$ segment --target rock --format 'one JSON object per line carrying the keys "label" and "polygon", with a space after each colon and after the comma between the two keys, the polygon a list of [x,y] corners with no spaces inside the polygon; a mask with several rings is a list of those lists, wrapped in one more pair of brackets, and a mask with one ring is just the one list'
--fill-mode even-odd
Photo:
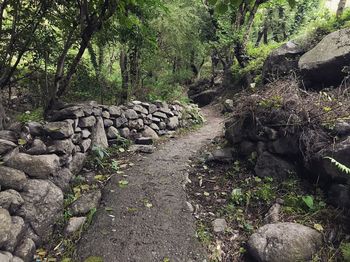
{"label": "rock", "polygon": [[86,220],[86,217],[73,217],[69,219],[67,226],[65,230],[65,233],[68,235],[72,234],[76,232],[81,229],[84,224]]}
{"label": "rock", "polygon": [[135,105],[133,108],[133,110],[137,112],[138,113],[147,115],[148,114],[148,110],[142,106],[140,105]]}
{"label": "rock", "polygon": [[333,131],[334,131],[336,135],[342,136],[346,136],[350,135],[350,121],[340,120],[339,119],[336,123]]}
{"label": "rock", "polygon": [[157,111],[157,106],[153,104],[149,104],[148,108],[147,106],[145,106],[148,110],[149,114],[152,114]]}
{"label": "rock", "polygon": [[22,240],[20,244],[16,249],[15,253],[14,254],[18,257],[22,259],[23,259],[24,262],[32,262],[36,251],[36,247],[34,241],[28,238],[27,238],[23,240]]}
{"label": "rock", "polygon": [[3,251],[0,251],[0,261],[3,262],[13,262],[13,255],[11,253]]}
{"label": "rock", "polygon": [[272,205],[267,213],[264,218],[264,223],[268,224],[275,223],[279,222],[280,218],[280,214],[281,204],[277,203],[276,203]]}
{"label": "rock", "polygon": [[158,111],[154,113],[153,112],[153,116],[157,118],[164,119],[168,118],[167,117],[166,114]]}
{"label": "rock", "polygon": [[47,147],[44,142],[40,139],[36,138],[37,139],[34,139],[30,149],[29,149],[25,152],[32,155],[39,155],[46,154],[47,152]]}
{"label": "rock", "polygon": [[43,125],[37,122],[36,122],[33,121],[29,122],[25,125],[28,127],[29,131],[29,133],[33,136],[42,136],[44,134],[44,130]]}
{"label": "rock", "polygon": [[81,142],[82,138],[82,134],[80,133],[75,133],[72,137],[72,139],[71,137],[73,143],[76,144],[82,143]]}
{"label": "rock", "polygon": [[80,118],[79,123],[79,127],[84,128],[93,127],[96,123],[96,118],[93,116],[87,116],[89,117]]}
{"label": "rock", "polygon": [[82,138],[84,138],[85,139],[90,137],[91,136],[91,132],[89,130],[85,129],[83,129],[81,134]]}
{"label": "rock", "polygon": [[268,224],[258,229],[259,230],[249,238],[248,245],[248,251],[257,261],[282,262],[307,261],[319,250],[322,243],[322,235],[314,229],[295,223],[277,223],[275,224]]}
{"label": "rock", "polygon": [[103,120],[104,124],[104,127],[107,128],[111,126],[113,126],[114,123],[113,120],[109,119],[105,119]]}
{"label": "rock", "polygon": [[0,194],[0,206],[5,209],[9,210],[11,214],[14,214],[18,209],[22,204],[23,206],[24,201],[20,194],[16,191],[12,189],[8,189],[10,190],[1,191]]}
{"label": "rock", "polygon": [[13,252],[15,249],[17,245],[17,244],[22,237],[24,232],[25,226],[24,220],[21,217],[15,216],[12,218],[11,230],[10,231],[9,238],[4,248],[6,251]]}
{"label": "rock", "polygon": [[14,143],[13,142],[1,139],[0,140],[0,155],[6,154],[8,152],[14,148],[18,146]]}
{"label": "rock", "polygon": [[85,163],[86,158],[86,154],[77,152],[77,153],[74,154],[71,162],[70,162],[68,167],[72,174],[75,175],[79,173],[82,169]]}
{"label": "rock", "polygon": [[198,94],[189,97],[193,100],[193,102],[197,104],[201,107],[205,106],[211,103],[218,94],[217,90],[213,89],[208,89],[210,90],[206,90]]}
{"label": "rock", "polygon": [[255,167],[255,172],[258,177],[271,177],[275,179],[280,179],[282,180],[288,178],[291,174],[296,173],[296,169],[294,165],[282,159],[267,152],[265,152],[259,156]]}
{"label": "rock", "polygon": [[224,232],[225,231],[227,227],[227,223],[225,219],[215,219],[212,223],[213,227],[213,231],[217,233],[222,232]]}
{"label": "rock", "polygon": [[223,104],[223,108],[222,112],[224,113],[228,113],[233,112],[234,107],[234,103],[232,99],[226,99]]}
{"label": "rock", "polygon": [[151,154],[154,153],[155,149],[156,148],[152,145],[133,145],[128,149],[132,152],[135,152]]}
{"label": "rock", "polygon": [[53,139],[63,139],[71,137],[74,133],[74,131],[72,125],[68,122],[65,121],[61,122],[51,122],[47,123],[44,127],[45,132]]}
{"label": "rock", "polygon": [[3,249],[7,242],[10,238],[12,221],[11,217],[9,213],[6,209],[0,208],[0,248]]}
{"label": "rock", "polygon": [[70,190],[70,186],[69,184],[73,176],[72,172],[68,169],[70,168],[64,168],[60,170],[59,170],[55,176],[52,176],[48,179],[51,181],[64,192],[68,192]]}
{"label": "rock", "polygon": [[102,116],[102,108],[96,107],[95,106],[92,110],[92,115],[97,116]]}
{"label": "rock", "polygon": [[161,122],[157,125],[159,125],[160,130],[165,130],[166,128],[166,124],[163,122]]}
{"label": "rock", "polygon": [[152,121],[155,123],[160,123],[161,121],[161,119],[156,117],[152,117]]}
{"label": "rock", "polygon": [[328,190],[327,194],[328,196],[329,202],[334,206],[342,208],[350,209],[350,187],[346,185],[338,184],[333,184]]}
{"label": "rock", "polygon": [[103,111],[102,113],[102,117],[105,118],[109,119],[110,117],[110,113],[107,111]]}
{"label": "rock", "polygon": [[168,119],[167,126],[169,130],[175,130],[179,125],[179,120],[177,116],[172,116],[174,117],[171,117]]}
{"label": "rock", "polygon": [[93,127],[92,138],[92,145],[93,147],[108,148],[108,142],[104,127],[103,123],[103,119],[101,117],[97,117],[97,122],[94,128]]}
{"label": "rock", "polygon": [[16,256],[14,257],[13,258],[12,262],[23,262],[25,261],[20,258]]}
{"label": "rock", "polygon": [[120,136],[119,133],[118,129],[116,129],[116,128],[112,126],[108,128],[107,133],[107,138],[110,139],[114,139],[119,137]]}
{"label": "rock", "polygon": [[239,153],[243,156],[251,156],[252,153],[257,151],[257,144],[253,142],[247,140],[243,140],[239,145],[238,149]]}
{"label": "rock", "polygon": [[159,139],[159,137],[157,133],[151,128],[147,126],[145,126],[143,131],[142,132],[142,136],[145,137],[149,137],[155,140],[158,139]]}
{"label": "rock", "polygon": [[8,130],[0,130],[0,139],[2,140],[6,140],[11,142],[16,143],[18,142],[18,138],[19,138],[16,132]]}
{"label": "rock", "polygon": [[265,61],[263,67],[263,78],[264,82],[268,82],[270,80],[274,80],[282,76],[286,76],[292,71],[298,71],[298,62],[300,57],[305,53],[303,49],[297,44],[292,41],[290,41],[285,44],[271,52],[271,53]]}
{"label": "rock", "polygon": [[130,129],[126,127],[125,128],[119,129],[119,132],[122,137],[128,139],[130,136]]}
{"label": "rock", "polygon": [[44,179],[58,171],[60,164],[59,158],[56,154],[46,155],[34,156],[23,153],[19,153],[12,156],[5,164],[6,166],[10,167],[15,168],[22,171],[31,177],[38,178],[44,178]]}
{"label": "rock", "polygon": [[[20,208],[17,213],[17,214],[25,219],[31,225],[35,232],[39,236],[45,241],[48,240],[52,232],[52,227],[56,221],[58,216],[63,210],[63,194],[61,190],[54,184],[50,181],[44,180],[30,179],[26,185],[21,195],[24,200],[24,204]],[[15,254],[22,258],[24,257]]]}
{"label": "rock", "polygon": [[133,120],[138,118],[138,115],[135,110],[131,109],[128,109],[125,111],[125,115],[127,119]]}
{"label": "rock", "polygon": [[92,143],[91,139],[85,139],[81,142],[80,151],[84,153],[88,151],[91,147],[91,143]]}
{"label": "rock", "polygon": [[136,145],[137,144],[142,145],[152,145],[153,143],[153,139],[150,137],[142,137],[135,140]]}
{"label": "rock", "polygon": [[144,123],[142,119],[139,119],[135,120],[130,120],[128,124],[129,128],[132,129],[140,130],[143,129],[144,125]]}
{"label": "rock", "polygon": [[115,124],[116,128],[118,128],[122,127],[128,123],[128,119],[125,117],[118,117],[117,119],[116,117]]}
{"label": "rock", "polygon": [[58,121],[68,119],[76,119],[84,116],[84,112],[81,107],[82,106],[71,106],[73,107],[68,107],[58,111],[54,112],[54,113],[50,119],[52,121]]}
{"label": "rock", "polygon": [[232,153],[233,149],[231,148],[225,148],[221,149],[215,150],[207,160],[207,162],[211,162],[226,163],[232,163],[233,159]]}
{"label": "rock", "polygon": [[20,191],[22,190],[27,180],[25,173],[19,170],[8,167],[1,165],[0,166],[0,184],[1,188],[10,189],[14,189]]}
{"label": "rock", "polygon": [[268,144],[268,148],[271,153],[273,153],[286,156],[294,156],[300,153],[299,145],[299,141],[298,137],[294,136],[283,136],[278,139]]}
{"label": "rock", "polygon": [[43,244],[42,240],[41,239],[34,231],[30,225],[28,225],[25,230],[25,231],[23,239],[28,238],[33,240],[36,246],[42,246]]}
{"label": "rock", "polygon": [[74,216],[84,215],[88,213],[91,210],[98,207],[101,198],[101,194],[100,190],[97,190],[84,194],[80,197],[74,202],[73,202],[69,208],[70,213]]}
{"label": "rock", "polygon": [[156,131],[160,130],[159,129],[158,125],[154,123],[151,123],[149,126],[150,128]]}
{"label": "rock", "polygon": [[108,110],[110,114],[110,116],[114,117],[118,117],[121,116],[122,112],[121,113],[121,108],[117,106],[110,106],[108,109]]}
{"label": "rock", "polygon": [[71,155],[75,147],[71,139],[65,139],[63,140],[56,140],[52,142],[52,146],[51,144],[47,149],[48,153],[55,153],[59,155]]}
{"label": "rock", "polygon": [[312,81],[308,86],[322,88],[325,86],[335,86],[340,84],[347,74],[343,69],[344,67],[349,66],[350,54],[350,29],[346,28],[333,32],[328,35],[311,50],[304,54],[299,61],[299,67],[306,80]]}

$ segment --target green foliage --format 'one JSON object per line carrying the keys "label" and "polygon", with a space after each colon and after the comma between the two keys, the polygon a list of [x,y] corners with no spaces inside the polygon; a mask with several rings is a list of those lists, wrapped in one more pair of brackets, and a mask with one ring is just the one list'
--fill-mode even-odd
{"label": "green foliage", "polygon": [[35,110],[25,112],[17,116],[17,120],[23,123],[26,123],[31,121],[40,122],[44,120],[44,114],[43,109],[44,108],[40,107],[36,109],[33,109]]}
{"label": "green foliage", "polygon": [[350,262],[350,243],[348,242],[343,242],[340,246],[341,251],[343,258],[345,262]]}
{"label": "green foliage", "polygon": [[200,241],[205,245],[209,245],[210,244],[212,239],[212,235],[210,233],[208,229],[203,222],[198,222],[197,225],[197,236]]}
{"label": "green foliage", "polygon": [[349,174],[350,176],[350,168],[345,165],[342,164],[333,158],[331,157],[325,157],[325,159],[329,159],[331,162],[333,164],[342,172],[346,174]]}

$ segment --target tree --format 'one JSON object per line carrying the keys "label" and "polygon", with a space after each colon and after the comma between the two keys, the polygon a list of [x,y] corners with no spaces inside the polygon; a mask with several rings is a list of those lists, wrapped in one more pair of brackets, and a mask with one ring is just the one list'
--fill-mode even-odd
{"label": "tree", "polygon": [[348,0],[339,0],[338,6],[336,14],[337,18],[338,17],[342,15],[346,5],[347,1]]}

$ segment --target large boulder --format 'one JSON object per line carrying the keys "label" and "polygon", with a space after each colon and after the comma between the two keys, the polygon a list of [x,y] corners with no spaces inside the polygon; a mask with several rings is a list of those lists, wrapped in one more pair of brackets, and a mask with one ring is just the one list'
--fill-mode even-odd
{"label": "large boulder", "polygon": [[19,170],[4,166],[0,165],[0,185],[2,188],[6,188],[18,190],[22,190],[27,180],[25,173]]}
{"label": "large boulder", "polygon": [[193,101],[193,102],[197,104],[201,107],[205,106],[211,103],[215,98],[218,94],[218,91],[214,89],[208,89],[210,90],[206,90],[198,94],[194,95],[190,97]]}
{"label": "large boulder", "polygon": [[298,70],[298,63],[299,59],[304,52],[304,51],[299,45],[292,41],[289,41],[273,51],[271,53],[265,61],[263,68],[263,77],[264,81],[272,80],[277,78],[288,74],[292,71]]}
{"label": "large boulder", "polygon": [[54,154],[48,155],[42,155],[38,156],[30,155],[23,153],[19,153],[13,155],[9,160],[5,162],[5,165],[12,168],[15,168],[22,171],[31,177],[44,179],[51,175],[54,175],[58,170],[60,166],[60,160],[58,156]]}
{"label": "large boulder", "polygon": [[36,234],[40,237],[45,241],[48,240],[52,232],[52,227],[55,222],[60,215],[63,209],[63,194],[61,190],[54,184],[50,181],[44,180],[30,179],[24,188],[24,191],[20,194],[24,200],[24,204],[20,208],[17,213],[17,214],[25,219],[25,221],[29,223],[34,230]]}
{"label": "large boulder", "polygon": [[300,224],[292,223],[278,223],[274,224],[268,224],[258,229],[258,231],[251,236],[248,242],[248,248],[249,252],[257,261],[272,262],[284,262],[305,261],[309,261],[312,257],[319,249],[322,243],[322,236],[318,231]]}
{"label": "large boulder", "polygon": [[45,132],[52,138],[55,139],[63,139],[71,137],[74,133],[74,131],[72,125],[72,124],[67,121],[64,121],[60,122],[51,122],[47,123],[44,127]]}
{"label": "large boulder", "polygon": [[345,66],[349,66],[350,56],[350,28],[339,30],[328,35],[311,50],[302,56],[299,61],[299,67],[306,80],[306,85],[309,80],[309,86],[321,88],[324,86],[332,86],[339,85],[347,74],[343,69]]}

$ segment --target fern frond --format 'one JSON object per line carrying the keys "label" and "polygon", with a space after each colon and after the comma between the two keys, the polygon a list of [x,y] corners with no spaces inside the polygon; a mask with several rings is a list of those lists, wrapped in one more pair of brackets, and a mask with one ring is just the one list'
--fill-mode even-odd
{"label": "fern frond", "polygon": [[329,159],[331,162],[333,164],[342,172],[350,175],[350,168],[343,164],[342,164],[333,158],[331,157],[325,157],[325,159]]}

